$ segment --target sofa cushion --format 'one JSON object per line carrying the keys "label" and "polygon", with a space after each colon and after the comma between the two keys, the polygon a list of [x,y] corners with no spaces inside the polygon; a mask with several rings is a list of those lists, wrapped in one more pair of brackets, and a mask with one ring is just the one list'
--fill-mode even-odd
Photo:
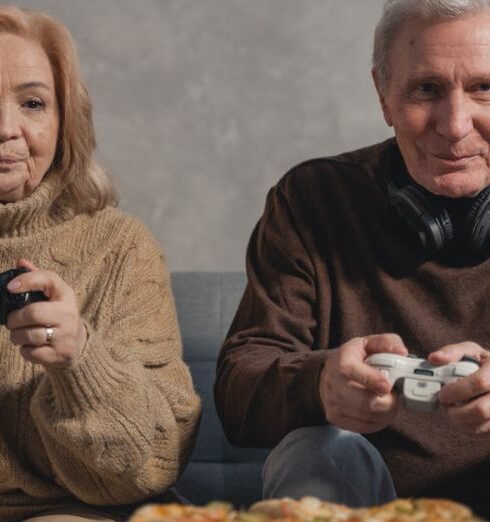
{"label": "sofa cushion", "polygon": [[236,448],[229,443],[224,434],[214,406],[213,391],[217,356],[243,292],[246,282],[245,273],[226,272],[222,273],[208,272],[173,272],[172,283],[184,348],[184,358],[190,368],[196,389],[202,399],[203,407],[201,423],[195,447],[188,465],[177,485],[178,492],[194,503],[201,504],[214,500],[222,500],[231,502],[238,507],[244,507],[261,498],[261,468],[268,451],[248,448]]}

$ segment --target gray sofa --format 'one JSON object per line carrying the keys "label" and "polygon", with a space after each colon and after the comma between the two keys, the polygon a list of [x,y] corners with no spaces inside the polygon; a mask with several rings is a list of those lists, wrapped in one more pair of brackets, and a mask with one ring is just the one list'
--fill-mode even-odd
{"label": "gray sofa", "polygon": [[261,466],[267,454],[266,450],[233,447],[226,439],[214,407],[213,388],[217,355],[237,307],[245,286],[245,274],[239,273],[188,272],[173,272],[172,283],[184,347],[184,358],[190,367],[195,386],[203,401],[203,410],[200,428],[195,448],[190,461],[184,473],[177,483],[177,490],[193,503],[203,504],[213,500],[222,500],[231,502],[237,507],[247,506],[261,497]]}

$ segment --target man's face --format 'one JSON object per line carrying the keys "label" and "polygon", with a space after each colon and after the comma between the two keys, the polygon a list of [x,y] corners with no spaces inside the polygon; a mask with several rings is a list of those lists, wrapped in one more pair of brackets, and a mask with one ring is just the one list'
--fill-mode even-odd
{"label": "man's face", "polygon": [[490,10],[465,17],[428,22],[413,18],[406,21],[395,38],[390,53],[390,77],[385,89],[381,91],[375,69],[374,78],[387,124],[393,125],[397,141],[411,177],[419,184],[434,194],[452,197],[471,197],[477,194],[490,183]]}

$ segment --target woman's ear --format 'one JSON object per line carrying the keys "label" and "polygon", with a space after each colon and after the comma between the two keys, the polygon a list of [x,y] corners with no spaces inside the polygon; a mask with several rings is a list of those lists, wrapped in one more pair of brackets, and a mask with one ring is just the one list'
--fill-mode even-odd
{"label": "woman's ear", "polygon": [[391,112],[385,98],[384,90],[381,85],[381,82],[377,70],[374,66],[371,71],[373,79],[378,96],[385,120],[388,126],[393,126]]}

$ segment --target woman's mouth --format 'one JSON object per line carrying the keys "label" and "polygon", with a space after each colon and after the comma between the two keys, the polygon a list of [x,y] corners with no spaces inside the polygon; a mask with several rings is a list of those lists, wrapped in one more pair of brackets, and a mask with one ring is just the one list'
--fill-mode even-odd
{"label": "woman's mouth", "polygon": [[0,171],[5,172],[7,172],[13,170],[17,165],[17,163],[21,160],[13,158],[12,157],[0,156]]}

